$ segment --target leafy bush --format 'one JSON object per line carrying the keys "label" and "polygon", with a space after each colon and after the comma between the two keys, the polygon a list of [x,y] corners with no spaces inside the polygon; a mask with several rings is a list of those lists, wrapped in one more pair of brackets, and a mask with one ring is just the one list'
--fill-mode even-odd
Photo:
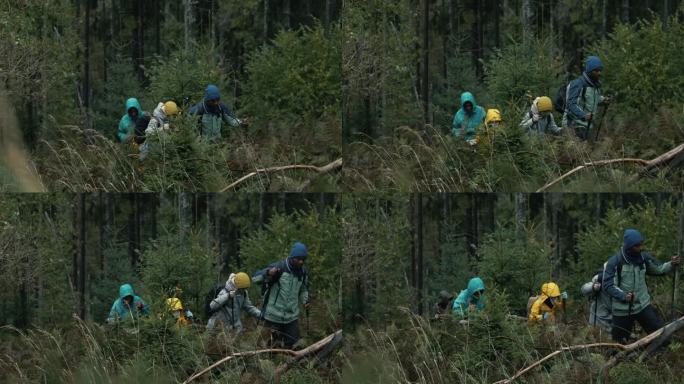
{"label": "leafy bush", "polygon": [[668,27],[664,27],[661,18],[655,17],[650,20],[644,20],[632,25],[619,24],[608,39],[597,44],[593,49],[604,61],[603,82],[614,89],[618,109],[626,111],[640,111],[647,114],[647,119],[651,118],[653,111],[664,105],[681,105],[681,101],[684,97],[684,75],[681,70],[684,66],[684,22],[681,20],[681,10],[679,15],[672,16],[668,21]]}
{"label": "leafy bush", "polygon": [[328,114],[336,115],[339,110],[341,73],[340,64],[340,49],[335,29],[328,37],[320,24],[311,28],[303,27],[295,31],[282,30],[270,45],[266,45],[251,55],[246,66],[248,78],[244,85],[243,103],[247,112],[264,121],[280,121],[284,119],[292,120],[297,118],[318,117]]}
{"label": "leafy bush", "polygon": [[563,74],[563,60],[557,56],[557,51],[551,38],[531,39],[520,42],[512,42],[496,53],[485,66],[487,88],[493,97],[499,104],[511,101],[516,103],[529,104],[534,97],[545,95],[553,98],[558,88],[562,82],[561,78]]}

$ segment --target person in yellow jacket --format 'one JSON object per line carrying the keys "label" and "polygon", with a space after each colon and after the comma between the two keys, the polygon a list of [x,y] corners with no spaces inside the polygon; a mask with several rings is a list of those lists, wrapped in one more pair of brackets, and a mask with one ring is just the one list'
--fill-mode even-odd
{"label": "person in yellow jacket", "polygon": [[180,299],[176,298],[168,298],[166,301],[167,310],[169,311],[176,320],[176,325],[181,326],[187,326],[192,324],[193,316],[192,312],[184,308],[184,307]]}
{"label": "person in yellow jacket", "polygon": [[541,290],[541,294],[534,301],[529,309],[528,318],[529,322],[554,321],[558,312],[565,309],[563,301],[567,296],[566,292],[561,293],[559,286],[553,282],[543,283]]}
{"label": "person in yellow jacket", "polygon": [[486,129],[498,127],[502,122],[501,112],[497,109],[488,109],[486,114],[485,121],[485,125]]}

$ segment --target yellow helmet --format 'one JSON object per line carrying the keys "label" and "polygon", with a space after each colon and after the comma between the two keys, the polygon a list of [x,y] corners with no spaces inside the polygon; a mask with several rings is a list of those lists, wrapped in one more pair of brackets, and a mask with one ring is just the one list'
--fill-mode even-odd
{"label": "yellow helmet", "polygon": [[550,98],[546,96],[541,96],[538,101],[537,103],[537,107],[539,112],[551,112],[553,107],[552,106],[552,102]]}
{"label": "yellow helmet", "polygon": [[177,298],[168,298],[166,301],[167,309],[170,311],[181,311],[183,310],[183,306],[181,301]]}
{"label": "yellow helmet", "polygon": [[164,103],[164,110],[167,116],[173,116],[178,114],[179,112],[178,108],[175,102],[171,101],[168,101]]}
{"label": "yellow helmet", "polygon": [[500,111],[497,109],[488,109],[486,114],[485,123],[487,125],[492,122],[501,122],[502,120]]}
{"label": "yellow helmet", "polygon": [[543,283],[541,290],[542,294],[547,296],[550,297],[557,297],[561,295],[561,293],[559,287],[556,283],[553,282]]}
{"label": "yellow helmet", "polygon": [[238,272],[235,276],[234,281],[236,288],[240,289],[244,289],[249,288],[251,284],[251,281],[250,276],[243,272]]}

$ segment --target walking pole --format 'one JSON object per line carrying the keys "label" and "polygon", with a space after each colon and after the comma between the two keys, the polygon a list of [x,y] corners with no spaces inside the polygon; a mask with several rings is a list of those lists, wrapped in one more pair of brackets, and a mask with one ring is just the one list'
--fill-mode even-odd
{"label": "walking pole", "polygon": [[611,104],[606,104],[603,108],[603,113],[601,117],[597,126],[597,129],[595,137],[595,141],[597,141],[599,136],[600,130],[602,126],[603,121],[607,113],[607,110],[610,105]]}
{"label": "walking pole", "polygon": [[[598,297],[599,293],[595,293],[594,297],[593,320],[593,326],[596,327],[597,319],[597,315]],[[593,290],[593,287],[592,288]]]}
{"label": "walking pole", "polygon": [[[677,266],[674,266],[673,280],[672,297],[672,302],[671,313],[672,321],[676,321],[676,306],[677,300],[676,293],[677,295],[678,275],[678,270]],[[684,223],[684,200],[682,200],[682,205],[680,215],[680,235],[678,247],[678,255],[681,257],[683,249]],[[684,199],[684,193],[681,197]]]}

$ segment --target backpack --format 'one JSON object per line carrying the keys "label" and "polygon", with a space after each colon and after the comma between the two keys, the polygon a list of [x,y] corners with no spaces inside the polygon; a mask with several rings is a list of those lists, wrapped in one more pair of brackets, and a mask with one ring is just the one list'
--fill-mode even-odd
{"label": "backpack", "polygon": [[528,298],[528,300],[526,310],[528,320],[531,313],[531,310],[534,304],[539,298],[540,297],[539,295],[535,295]]}
{"label": "backpack", "polygon": [[146,138],[145,131],[150,122],[151,118],[147,113],[139,118],[136,123],[134,134],[134,139],[135,143],[139,145],[144,143]]}
{"label": "backpack", "polygon": [[223,289],[225,287],[225,283],[215,283],[207,293],[205,297],[205,309],[204,307],[206,319],[209,319],[212,315],[221,309],[211,310],[210,304],[219,294]]}
{"label": "backpack", "polygon": [[[565,113],[567,105],[567,92],[570,82],[568,82],[560,86],[558,90],[555,98],[553,104],[556,111],[561,114]],[[585,99],[587,85],[583,85],[581,93],[581,97]]]}

